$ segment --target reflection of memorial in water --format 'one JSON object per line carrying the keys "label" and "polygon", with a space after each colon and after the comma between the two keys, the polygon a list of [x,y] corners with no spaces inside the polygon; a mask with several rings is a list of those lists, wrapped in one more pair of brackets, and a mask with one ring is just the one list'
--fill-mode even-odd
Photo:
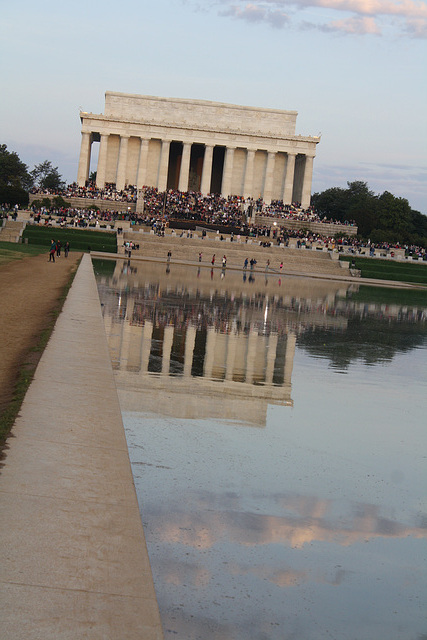
{"label": "reflection of memorial in water", "polygon": [[309,284],[305,280],[268,278],[266,282],[262,273],[257,282],[244,283],[240,272],[230,272],[222,280],[218,271],[212,280],[210,269],[202,269],[197,279],[195,272],[173,266],[170,273],[165,276],[164,266],[152,265],[130,270],[119,265],[107,289],[100,285],[105,324],[113,366],[123,408],[136,411],[155,411],[176,417],[201,418],[206,417],[245,421],[255,425],[264,425],[268,404],[292,405],[291,381],[297,334],[317,327],[345,329],[346,319],[327,312],[334,307],[334,300],[344,292],[335,283]]}

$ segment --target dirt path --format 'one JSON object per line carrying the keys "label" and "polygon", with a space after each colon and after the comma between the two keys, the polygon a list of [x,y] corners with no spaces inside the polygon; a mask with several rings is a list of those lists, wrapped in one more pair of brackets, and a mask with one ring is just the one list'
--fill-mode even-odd
{"label": "dirt path", "polygon": [[61,256],[55,263],[48,263],[47,253],[37,256],[24,258],[0,266],[0,414],[6,409],[11,400],[21,367],[27,363],[36,364],[42,353],[30,351],[37,344],[43,331],[48,328],[52,321],[54,311],[58,306],[62,291],[76,267],[81,256],[81,253],[70,253],[67,259]]}

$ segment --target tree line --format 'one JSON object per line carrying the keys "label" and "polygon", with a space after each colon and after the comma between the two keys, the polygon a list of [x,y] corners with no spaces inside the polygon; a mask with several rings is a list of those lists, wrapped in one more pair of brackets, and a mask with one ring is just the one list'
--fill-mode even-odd
{"label": "tree line", "polygon": [[61,189],[65,187],[65,183],[59,172],[58,167],[54,167],[50,161],[46,160],[34,166],[31,172],[25,163],[21,161],[17,153],[13,151],[8,151],[6,144],[0,144],[0,202],[14,205],[27,206],[29,201],[29,191],[34,187],[46,189]]}
{"label": "tree line", "polygon": [[[427,217],[419,212],[412,209],[405,198],[397,197],[387,191],[379,195],[370,190],[365,181],[347,182],[347,188],[334,187],[312,195],[311,203],[318,214],[341,222],[354,221],[358,228],[359,237],[377,243],[385,242],[411,244],[427,248]],[[28,205],[29,199],[28,193],[34,186],[45,189],[60,190],[66,186],[57,168],[48,159],[35,166],[31,172],[20,159],[17,153],[8,150],[6,144],[0,144],[0,203],[18,204],[22,206]]]}
{"label": "tree line", "polygon": [[366,182],[361,181],[347,182],[347,188],[334,187],[312,195],[311,203],[318,214],[341,222],[354,221],[358,228],[358,235],[365,240],[369,239],[375,243],[387,242],[391,243],[412,244],[426,248],[427,244],[427,216],[411,208],[407,199],[395,196],[387,191],[377,194],[370,190]]}

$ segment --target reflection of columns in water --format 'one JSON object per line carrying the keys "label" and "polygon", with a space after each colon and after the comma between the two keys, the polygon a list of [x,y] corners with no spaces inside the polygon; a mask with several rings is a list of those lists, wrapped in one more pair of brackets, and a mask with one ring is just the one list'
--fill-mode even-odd
{"label": "reflection of columns in water", "polygon": [[114,332],[113,327],[113,317],[112,313],[108,311],[104,307],[104,324],[110,356],[113,367],[116,360],[117,362],[117,354],[114,354],[114,344],[113,346],[112,336]]}
{"label": "reflection of columns in water", "polygon": [[271,385],[273,382],[274,370],[275,366],[277,346],[278,342],[278,334],[270,334],[268,342],[267,360],[266,364],[265,383]]}
{"label": "reflection of columns in water", "polygon": [[234,369],[235,367],[236,350],[238,337],[235,328],[233,327],[228,336],[227,347],[227,353],[225,371],[225,380],[233,380]]}
{"label": "reflection of columns in water", "polygon": [[291,380],[295,353],[296,339],[296,334],[293,332],[287,333],[286,352],[284,372],[284,383],[291,385]]}
{"label": "reflection of columns in water", "polygon": [[126,312],[122,322],[122,337],[120,349],[120,369],[127,369],[128,359],[131,348],[131,341],[132,333],[131,329],[130,322],[132,318],[134,305],[134,297],[127,297],[126,304]]}
{"label": "reflection of columns in water", "polygon": [[183,375],[187,377],[191,375],[192,364],[193,360],[193,355],[195,343],[196,333],[196,327],[192,325],[187,327],[185,345],[184,368]]}
{"label": "reflection of columns in water", "polygon": [[218,332],[216,336],[215,347],[214,360],[214,364],[212,372],[212,377],[219,380],[223,380],[225,375],[226,358],[227,348],[227,342],[228,338],[227,334],[222,333]]}
{"label": "reflection of columns in water", "polygon": [[148,366],[151,348],[151,344],[153,329],[153,323],[146,320],[143,328],[142,337],[142,346],[141,369],[141,373],[146,373],[148,370]]}
{"label": "reflection of columns in water", "polygon": [[167,325],[164,330],[163,346],[162,355],[162,375],[168,375],[170,370],[170,361],[174,335],[174,327],[171,325]]}
{"label": "reflection of columns in water", "polygon": [[215,352],[216,333],[214,327],[208,327],[207,332],[206,347],[203,373],[204,377],[208,378],[212,378],[213,366],[214,366]]}
{"label": "reflection of columns in water", "polygon": [[251,328],[248,339],[247,355],[246,370],[246,382],[250,384],[253,382],[255,363],[255,359],[256,355],[257,347],[258,334]]}

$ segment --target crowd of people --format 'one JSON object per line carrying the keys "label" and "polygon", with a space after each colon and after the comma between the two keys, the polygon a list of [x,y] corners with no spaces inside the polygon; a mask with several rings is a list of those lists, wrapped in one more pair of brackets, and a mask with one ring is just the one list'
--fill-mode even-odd
{"label": "crowd of people", "polygon": [[[290,220],[302,223],[315,223],[354,225],[354,222],[341,222],[320,217],[312,207],[303,210],[298,203],[288,205],[276,199],[267,205],[262,198],[255,199],[238,196],[224,197],[218,194],[204,195],[198,192],[182,192],[175,190],[159,191],[154,187],[144,187],[142,191],[144,202],[143,213],[111,211],[99,211],[89,208],[83,209],[60,207],[33,209],[35,222],[40,221],[41,217],[55,215],[62,225],[70,223],[67,219],[72,218],[74,226],[84,227],[89,226],[97,227],[115,223],[123,219],[130,221],[132,225],[147,225],[157,233],[164,234],[165,227],[175,221],[196,222],[213,227],[229,228],[233,239],[234,232],[246,238],[255,238],[264,246],[275,244],[289,245],[290,238],[296,239],[297,248],[311,247],[314,243],[356,254],[365,253],[368,248],[370,255],[377,249],[392,252],[397,249],[405,249],[405,254],[427,260],[425,249],[414,245],[404,245],[363,241],[354,236],[341,236],[309,232],[303,228],[292,230],[285,227],[280,221]],[[63,190],[33,190],[32,192],[45,196],[60,195],[65,198],[75,196],[90,199],[101,199],[115,201],[137,202],[137,190],[135,186],[129,185],[123,191],[117,192],[114,185],[107,184],[102,190],[91,181],[84,187],[79,187],[75,182]],[[271,219],[271,224],[257,225],[253,223],[254,212]]]}
{"label": "crowd of people", "polygon": [[65,198],[77,197],[91,199],[97,199],[120,202],[127,202],[132,203],[137,201],[137,190],[136,186],[130,185],[126,186],[125,189],[118,191],[116,189],[115,184],[106,183],[103,188],[97,187],[95,182],[89,181],[86,186],[81,187],[74,183],[70,184],[64,189],[43,189],[35,187],[29,193],[36,194],[42,197],[59,196]]}
{"label": "crowd of people", "polygon": [[[142,189],[145,214],[153,216],[166,216],[172,219],[199,220],[207,223],[238,227],[254,213],[277,219],[294,220],[300,222],[312,222],[342,224],[334,220],[322,218],[310,207],[303,209],[299,203],[286,204],[281,200],[273,200],[270,204],[266,204],[262,198],[254,199],[236,195],[224,197],[219,194],[211,194],[205,195],[194,191],[183,192],[171,189],[159,192],[157,188],[147,186]],[[97,187],[95,182],[89,182],[83,188],[74,183],[70,184],[64,189],[43,189],[33,188],[31,193],[45,197],[50,196],[60,196],[64,198],[79,197],[93,200],[98,199],[109,201],[136,203],[138,196],[138,191],[136,185],[127,185],[122,191],[117,191],[114,184],[107,184],[102,188]],[[343,223],[353,225],[353,221]]]}
{"label": "crowd of people", "polygon": [[284,204],[282,200],[274,200],[268,205],[264,204],[261,209],[262,215],[278,219],[295,220],[299,222],[334,224],[343,224],[347,226],[355,226],[355,221],[348,221],[342,222],[324,217],[322,218],[317,214],[312,206],[311,206],[306,209],[302,209],[298,203],[291,205]]}

